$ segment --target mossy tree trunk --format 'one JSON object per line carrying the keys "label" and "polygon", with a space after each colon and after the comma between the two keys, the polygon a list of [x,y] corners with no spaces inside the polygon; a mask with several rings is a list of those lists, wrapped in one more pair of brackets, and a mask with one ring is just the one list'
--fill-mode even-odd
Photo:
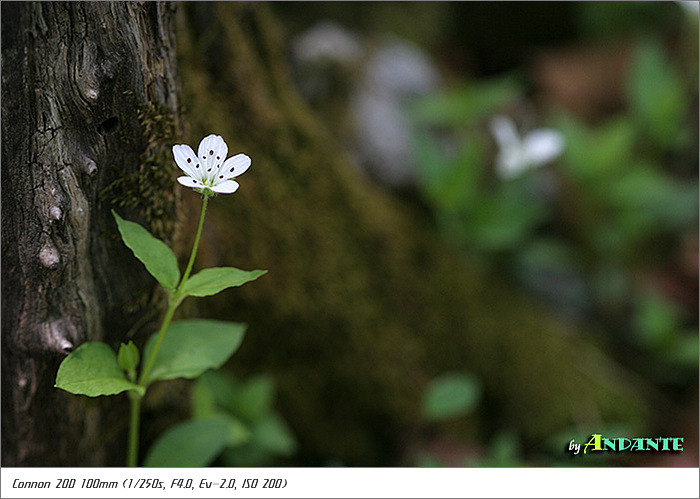
{"label": "mossy tree trunk", "polygon": [[[438,239],[423,213],[362,179],[346,155],[298,97],[286,73],[284,39],[267,4],[196,3],[188,5],[178,30],[183,91],[194,145],[207,133],[223,134],[233,154],[242,150],[254,158],[237,194],[212,201],[198,264],[204,266],[224,265],[270,269],[268,274],[253,284],[187,305],[203,316],[249,322],[248,334],[230,366],[242,373],[266,371],[274,373],[280,390],[280,406],[301,441],[304,463],[320,465],[334,459],[348,465],[385,465],[398,463],[408,435],[421,423],[419,406],[426,380],[450,370],[477,374],[487,388],[482,414],[487,432],[508,426],[529,439],[544,439],[572,425],[599,425],[605,422],[622,422],[634,426],[646,421],[643,388],[576,331],[502,283],[470,267],[461,256]],[[186,194],[192,224],[198,212],[198,196]]]}
{"label": "mossy tree trunk", "polygon": [[162,3],[108,2],[2,2],[2,462],[4,466],[61,466],[122,465],[125,431],[123,397],[92,399],[70,395],[53,387],[57,367],[66,354],[84,341],[104,341],[116,347],[130,327],[144,317],[145,304],[157,310],[160,303],[153,281],[120,241],[109,209],[114,205],[124,217],[144,222],[160,237],[170,239],[174,226],[175,188],[168,150],[178,126],[178,86],[176,81],[172,27],[173,7]]}

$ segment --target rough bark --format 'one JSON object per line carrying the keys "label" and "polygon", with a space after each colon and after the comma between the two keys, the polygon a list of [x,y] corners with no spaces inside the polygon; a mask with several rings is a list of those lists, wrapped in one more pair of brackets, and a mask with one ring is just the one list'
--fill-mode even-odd
{"label": "rough bark", "polygon": [[[249,322],[246,339],[229,366],[241,373],[266,371],[275,374],[280,392],[280,407],[301,441],[303,463],[321,465],[332,459],[347,465],[387,465],[399,463],[410,433],[421,425],[420,400],[427,379],[448,371],[474,372],[487,388],[481,415],[485,434],[470,434],[478,441],[486,441],[489,433],[508,426],[535,443],[571,426],[620,421],[635,427],[645,421],[645,402],[642,387],[587,340],[584,332],[560,321],[492,275],[482,274],[436,237],[424,214],[362,178],[338,145],[296,94],[285,70],[284,40],[267,4],[199,4],[189,5],[178,34],[184,99],[188,102],[192,145],[210,132],[224,135],[232,153],[244,151],[254,159],[236,194],[211,201],[198,266],[226,265],[270,269],[268,274],[253,284],[205,300],[185,302],[196,315]],[[196,195],[185,196],[192,224],[196,219],[199,202]]]}
{"label": "rough bark", "polygon": [[7,466],[81,466],[122,464],[123,453],[118,451],[126,435],[123,413],[106,404],[124,404],[123,397],[97,400],[74,396],[52,387],[58,365],[71,349],[85,341],[104,341],[115,347],[134,323],[143,318],[144,305],[160,306],[154,282],[120,241],[109,209],[115,204],[125,218],[146,220],[154,232],[166,239],[173,234],[175,195],[170,161],[163,162],[177,125],[177,90],[171,22],[174,8],[162,3],[107,2],[2,2],[2,465]]}

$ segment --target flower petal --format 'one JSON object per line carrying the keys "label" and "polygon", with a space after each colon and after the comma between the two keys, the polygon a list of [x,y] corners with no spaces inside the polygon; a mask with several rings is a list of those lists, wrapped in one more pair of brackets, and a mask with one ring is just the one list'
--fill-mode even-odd
{"label": "flower petal", "polygon": [[202,188],[206,187],[206,186],[202,184],[202,182],[191,177],[187,176],[182,176],[177,178],[177,181],[184,186],[188,187],[197,188]]}
{"label": "flower petal", "polygon": [[233,178],[245,173],[252,163],[251,158],[246,155],[241,153],[227,159],[220,168],[219,176],[225,179]]}
{"label": "flower petal", "polygon": [[199,165],[199,160],[190,146],[185,144],[179,144],[173,146],[172,150],[175,161],[179,168],[191,177],[198,178],[198,174],[201,169],[196,167]]}
{"label": "flower petal", "polygon": [[509,117],[498,115],[491,120],[490,127],[496,141],[501,149],[505,149],[519,146],[520,140],[517,130],[513,121]]}
{"label": "flower petal", "polygon": [[198,150],[198,154],[203,170],[202,175],[209,179],[214,178],[227,156],[228,148],[222,137],[213,134],[204,138],[200,143]]}
{"label": "flower petal", "polygon": [[498,155],[496,161],[496,172],[501,179],[508,180],[515,178],[528,169],[530,165],[527,159],[519,148],[509,148],[501,151]]}
{"label": "flower petal", "polygon": [[239,185],[236,181],[232,180],[225,180],[209,188],[213,191],[219,193],[226,194],[235,192],[238,189]]}
{"label": "flower petal", "polygon": [[530,162],[536,165],[542,165],[556,158],[562,154],[565,146],[563,135],[559,132],[555,130],[542,128],[534,130],[527,134],[523,142],[523,148]]}

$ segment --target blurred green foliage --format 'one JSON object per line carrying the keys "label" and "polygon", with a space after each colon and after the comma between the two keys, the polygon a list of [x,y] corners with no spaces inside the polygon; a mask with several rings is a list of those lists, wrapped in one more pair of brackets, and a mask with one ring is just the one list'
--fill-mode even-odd
{"label": "blurred green foliage", "polygon": [[464,462],[466,466],[479,467],[521,467],[529,465],[522,457],[522,447],[517,432],[506,430],[498,433],[489,441],[487,453],[483,457],[468,459]]}
{"label": "blurred green foliage", "polygon": [[275,462],[275,458],[291,456],[296,450],[297,444],[293,434],[284,421],[274,409],[275,392],[274,381],[268,375],[259,375],[243,380],[238,380],[222,371],[209,371],[196,381],[192,394],[193,414],[195,418],[203,418],[222,413],[238,421],[245,430],[246,437],[226,447],[220,457],[222,464],[226,466],[268,466]]}
{"label": "blurred green foliage", "polygon": [[482,119],[491,115],[494,109],[504,106],[520,96],[522,92],[521,84],[515,74],[505,78],[499,78],[474,84],[465,85],[461,87],[449,90],[442,94],[434,95],[416,102],[413,110],[416,122],[421,125],[454,126],[472,125]]}
{"label": "blurred green foliage", "polygon": [[153,444],[144,462],[145,467],[201,467],[209,465],[227,445],[235,446],[248,437],[239,422],[222,414],[218,414],[204,418],[188,420],[170,428]]}
{"label": "blurred green foliage", "polygon": [[458,373],[442,375],[431,381],[425,391],[422,407],[423,416],[428,420],[437,421],[464,415],[474,410],[480,398],[482,389],[480,382],[474,376]]}
{"label": "blurred green foliage", "polygon": [[[654,261],[667,257],[666,248],[683,235],[697,232],[698,178],[678,175],[667,166],[668,158],[692,145],[688,107],[691,96],[679,71],[669,62],[661,43],[647,40],[637,46],[626,86],[629,106],[626,112],[606,119],[592,127],[565,111],[556,113],[551,122],[565,136],[566,148],[562,158],[551,168],[528,172],[512,180],[498,180],[490,164],[494,147],[484,130],[484,120],[523,99],[526,93],[512,77],[462,87],[439,96],[426,98],[414,108],[417,131],[416,143],[422,191],[444,233],[468,251],[481,257],[485,263],[504,266],[524,285],[561,305],[573,305],[585,312],[590,304],[627,303],[631,296],[629,285],[635,271]],[[670,342],[685,342],[683,335],[673,333]],[[632,306],[644,307],[644,301]]]}
{"label": "blurred green foliage", "polygon": [[680,75],[667,60],[667,56],[659,43],[648,41],[639,46],[633,62],[633,71],[628,90],[632,116],[638,120],[644,134],[661,149],[671,149],[688,145],[690,131],[686,126],[686,114],[690,101]]}
{"label": "blurred green foliage", "polygon": [[673,2],[659,2],[593,1],[591,2],[574,2],[581,36],[585,39],[595,39],[615,37],[639,33],[647,34],[651,32],[665,32],[673,30],[677,25],[684,12]]}
{"label": "blurred green foliage", "polygon": [[192,418],[172,427],[156,440],[146,457],[145,465],[163,467],[196,467],[207,466],[217,462],[225,466],[271,466],[277,458],[291,456],[297,449],[296,440],[284,421],[274,409],[275,392],[273,379],[265,375],[255,376],[245,380],[238,380],[223,371],[208,371],[196,380],[192,392]]}
{"label": "blurred green foliage", "polygon": [[504,78],[466,85],[442,95],[428,97],[419,101],[413,110],[418,129],[415,140],[421,186],[432,207],[438,223],[444,228],[446,233],[465,246],[487,252],[514,249],[545,217],[544,206],[522,181],[517,180],[511,183],[496,184],[489,180],[485,166],[488,160],[489,142],[481,127],[483,120],[522,96],[523,90],[517,78],[510,75]]}
{"label": "blurred green foliage", "polygon": [[[495,143],[486,131],[488,118],[524,107],[527,88],[511,76],[480,83],[470,83],[440,95],[427,97],[413,108],[416,128],[416,152],[421,192],[443,234],[489,268],[508,275],[563,314],[598,324],[608,333],[602,340],[621,362],[658,385],[685,389],[697,382],[698,336],[695,316],[654,289],[638,275],[674,267],[675,250],[687,236],[698,236],[697,127],[697,90],[692,68],[681,67],[670,58],[664,45],[656,39],[645,39],[635,46],[625,87],[626,109],[591,124],[567,112],[554,109],[547,121],[565,137],[566,148],[561,158],[539,170],[532,169],[511,180],[499,179],[494,170]],[[496,437],[482,457],[468,465],[521,466],[517,435],[504,434]],[[561,464],[561,447],[583,429],[574,428],[558,438],[553,454],[559,458],[541,457],[546,464]],[[419,465],[442,465],[433,455],[418,458]],[[451,412],[436,403],[434,412],[424,411],[425,416]],[[602,427],[619,428],[610,422],[601,422]]]}

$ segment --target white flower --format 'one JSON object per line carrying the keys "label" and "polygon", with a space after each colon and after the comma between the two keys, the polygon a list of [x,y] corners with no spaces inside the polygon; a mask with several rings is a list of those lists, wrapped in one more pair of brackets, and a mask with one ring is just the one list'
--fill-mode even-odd
{"label": "white flower", "polygon": [[206,189],[222,194],[233,193],[238,189],[239,185],[234,178],[244,173],[251,166],[251,159],[246,155],[241,153],[227,159],[228,147],[222,137],[212,134],[201,140],[197,156],[190,146],[183,144],[173,145],[173,151],[174,159],[179,168],[188,174],[177,179],[180,184],[199,190]]}
{"label": "white flower", "polygon": [[510,118],[503,116],[496,116],[491,122],[491,130],[500,149],[496,161],[496,171],[501,178],[506,179],[514,178],[529,169],[543,165],[561,155],[565,147],[563,135],[555,130],[542,128],[530,131],[521,139],[513,122]]}

